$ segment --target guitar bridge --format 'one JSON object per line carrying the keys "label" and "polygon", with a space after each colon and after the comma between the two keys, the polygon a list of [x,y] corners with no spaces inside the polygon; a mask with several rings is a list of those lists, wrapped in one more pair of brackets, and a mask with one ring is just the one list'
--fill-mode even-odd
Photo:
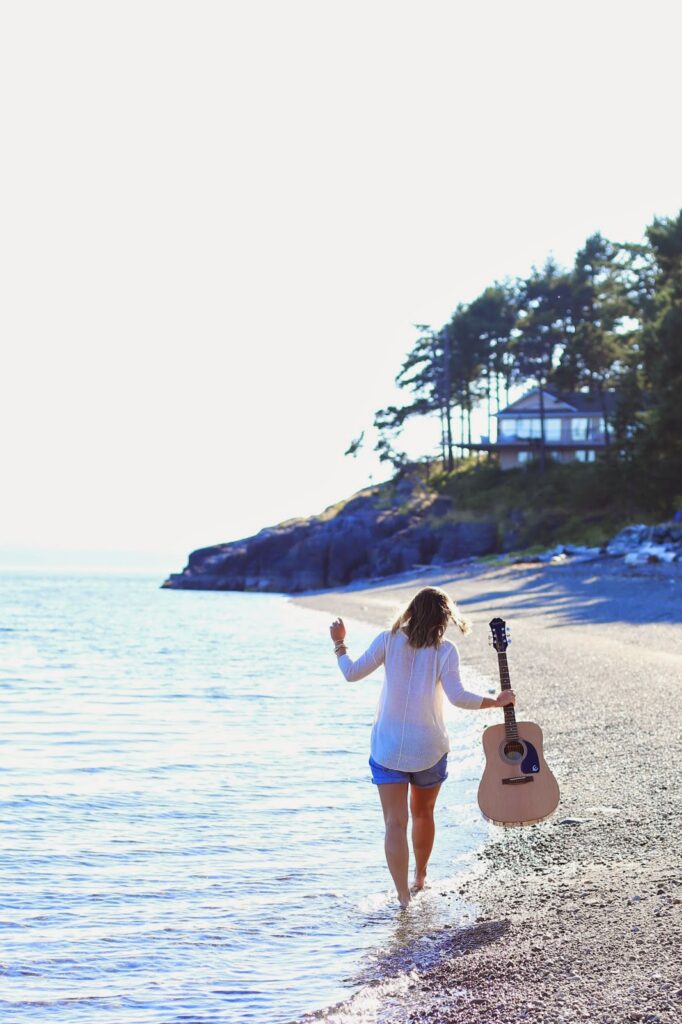
{"label": "guitar bridge", "polygon": [[502,784],[509,784],[507,785],[529,783],[533,781],[533,776],[528,775],[526,776],[521,776],[502,778]]}

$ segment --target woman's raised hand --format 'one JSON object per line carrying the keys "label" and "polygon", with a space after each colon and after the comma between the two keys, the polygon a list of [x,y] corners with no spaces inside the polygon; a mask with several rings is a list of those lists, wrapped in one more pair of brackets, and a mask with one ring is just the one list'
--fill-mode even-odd
{"label": "woman's raised hand", "polygon": [[515,694],[513,690],[503,690],[498,695],[496,699],[496,706],[501,707],[508,705],[515,705]]}
{"label": "woman's raised hand", "polygon": [[342,619],[339,617],[334,620],[330,626],[330,634],[333,641],[335,642],[344,640],[346,635],[346,629]]}

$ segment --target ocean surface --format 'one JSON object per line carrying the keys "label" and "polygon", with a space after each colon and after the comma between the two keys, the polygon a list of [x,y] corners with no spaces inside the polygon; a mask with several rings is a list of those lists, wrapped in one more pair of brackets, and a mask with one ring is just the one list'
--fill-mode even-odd
{"label": "ocean surface", "polygon": [[[449,708],[452,745],[447,779],[438,798],[436,845],[430,868],[431,886],[400,914],[384,861],[381,807],[367,767],[369,735],[382,679],[380,672],[358,683],[346,684],[336,665],[328,634],[329,615],[296,607],[285,596],[161,590],[157,575],[0,572],[0,1020],[5,1024],[46,1021],[56,1024],[288,1024],[305,1016],[335,1024],[381,1021],[415,970],[436,961],[449,929],[472,918],[476,910],[459,902],[457,884],[477,870],[476,851],[489,834],[476,806],[482,723],[475,713]],[[379,629],[348,621],[351,654],[360,654]],[[465,672],[465,685],[486,693],[494,684]]]}

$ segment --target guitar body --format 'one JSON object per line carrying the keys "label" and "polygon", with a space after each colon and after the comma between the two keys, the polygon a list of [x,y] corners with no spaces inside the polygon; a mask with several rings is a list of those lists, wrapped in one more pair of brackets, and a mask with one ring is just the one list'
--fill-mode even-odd
{"label": "guitar body", "polygon": [[478,804],[485,818],[497,825],[516,826],[534,824],[543,820],[553,813],[559,802],[559,787],[544,758],[542,731],[536,723],[516,722],[517,737],[509,738],[505,725],[499,724],[486,728],[482,737],[486,764],[478,789]]}
{"label": "guitar body", "polygon": [[[550,816],[559,804],[559,785],[544,760],[542,730],[533,722],[517,722],[513,703],[504,705],[505,723],[489,727],[484,732],[482,738],[486,764],[478,789],[478,803],[483,816],[495,825],[518,826],[535,824]],[[511,641],[505,621],[498,617],[490,621],[490,642],[497,654],[501,691],[511,690],[506,650]]]}

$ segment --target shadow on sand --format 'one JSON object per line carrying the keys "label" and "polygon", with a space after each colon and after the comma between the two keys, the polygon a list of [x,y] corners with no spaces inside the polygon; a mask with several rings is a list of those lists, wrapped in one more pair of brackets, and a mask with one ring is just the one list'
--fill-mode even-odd
{"label": "shadow on sand", "polygon": [[630,569],[621,563],[617,567],[589,564],[574,567],[562,566],[519,566],[507,571],[514,574],[515,586],[490,589],[462,601],[463,608],[498,608],[502,614],[522,616],[529,612],[554,620],[547,624],[557,628],[565,625],[679,623],[682,619],[682,574],[678,568],[658,567]]}
{"label": "shadow on sand", "polygon": [[[550,626],[624,623],[628,624],[679,623],[682,619],[682,564],[628,567],[619,559],[601,559],[591,563],[555,565],[522,564],[507,566],[473,562],[456,567],[407,573],[379,580],[359,581],[346,587],[317,593],[351,594],[360,591],[377,593],[385,588],[406,601],[422,586],[431,585],[448,589],[464,610],[489,612],[511,618],[530,613],[548,617]],[[489,584],[489,589],[478,590],[484,582]]]}

